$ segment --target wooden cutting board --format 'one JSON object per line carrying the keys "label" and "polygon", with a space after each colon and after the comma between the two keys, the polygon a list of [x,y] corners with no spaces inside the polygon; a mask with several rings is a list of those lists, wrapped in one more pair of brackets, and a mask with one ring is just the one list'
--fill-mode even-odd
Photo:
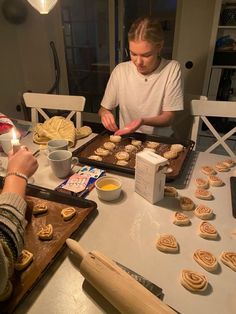
{"label": "wooden cutting board", "polygon": [[[14,288],[11,298],[5,302],[0,302],[1,313],[12,313],[17,305],[29,292],[40,278],[48,266],[52,263],[56,256],[63,247],[67,238],[71,237],[72,234],[79,229],[86,220],[91,216],[92,212],[95,213],[97,206],[95,202],[76,197],[72,197],[53,191],[29,186],[28,188],[26,200],[28,204],[26,216],[28,223],[25,234],[25,244],[24,248],[33,253],[33,262],[24,271],[15,271],[12,279],[12,283]],[[48,241],[43,241],[39,239],[37,234],[41,227],[48,224],[52,224],[54,231],[52,240]],[[48,209],[48,213],[37,215],[39,216],[32,215],[32,207],[39,202],[46,202]],[[61,210],[66,207],[69,207],[72,206],[76,209],[76,214],[70,221],[64,221],[61,215]]]}

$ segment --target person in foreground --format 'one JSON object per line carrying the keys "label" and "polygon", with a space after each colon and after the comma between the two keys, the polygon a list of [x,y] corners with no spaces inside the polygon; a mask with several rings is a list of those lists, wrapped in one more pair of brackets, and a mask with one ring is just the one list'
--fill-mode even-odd
{"label": "person in foreground", "polygon": [[[113,71],[108,82],[99,112],[101,121],[105,128],[115,133],[115,135],[122,135],[136,131],[148,134],[157,134],[157,127],[163,127],[170,126],[173,120],[175,111],[183,110],[183,97],[180,66],[178,62],[173,60],[167,60],[161,57],[161,53],[164,41],[162,28],[158,20],[153,17],[138,18],[132,25],[128,33],[129,48],[131,61],[123,62],[117,65]],[[116,124],[112,111],[119,105],[119,119],[120,129]]]}
{"label": "person in foreground", "polygon": [[3,188],[0,197],[0,301],[3,301],[9,297],[12,290],[12,286],[10,280],[14,270],[14,264],[23,249],[24,241],[24,233],[27,222],[25,219],[25,214],[27,205],[24,199],[27,182],[27,179],[34,174],[38,167],[38,163],[36,159],[29,150],[23,147],[21,147],[19,151],[14,154],[10,151],[8,158],[8,165]]}

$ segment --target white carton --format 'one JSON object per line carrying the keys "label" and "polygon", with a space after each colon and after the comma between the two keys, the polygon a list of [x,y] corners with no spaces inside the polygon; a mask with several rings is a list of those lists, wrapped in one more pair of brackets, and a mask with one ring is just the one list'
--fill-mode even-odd
{"label": "white carton", "polygon": [[166,177],[166,172],[168,163],[167,159],[153,152],[149,151],[143,151],[136,154],[135,179],[135,192],[136,192],[153,204],[161,200],[164,196],[164,189]]}

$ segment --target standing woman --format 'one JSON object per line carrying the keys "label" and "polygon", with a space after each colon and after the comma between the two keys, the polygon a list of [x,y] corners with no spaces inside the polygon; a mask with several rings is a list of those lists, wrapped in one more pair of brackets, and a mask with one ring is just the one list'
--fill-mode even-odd
{"label": "standing woman", "polygon": [[[174,117],[175,111],[183,110],[183,97],[180,66],[178,62],[173,60],[167,60],[161,57],[161,52],[164,43],[163,32],[159,21],[153,17],[139,18],[132,24],[128,34],[129,48],[131,61],[124,62],[117,65],[113,71],[108,82],[99,112],[103,126],[117,135],[121,135],[137,131],[148,134],[158,134],[156,128],[170,126]],[[119,129],[111,111],[119,105]]]}

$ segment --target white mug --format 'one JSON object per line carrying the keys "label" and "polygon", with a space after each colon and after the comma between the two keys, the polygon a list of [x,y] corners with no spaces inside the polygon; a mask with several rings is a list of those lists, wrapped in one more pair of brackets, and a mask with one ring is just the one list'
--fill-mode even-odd
{"label": "white mug", "polygon": [[67,150],[68,148],[68,144],[69,144],[68,140],[60,139],[55,139],[48,141],[47,145],[48,151],[49,153],[56,150]]}
{"label": "white mug", "polygon": [[53,172],[56,177],[60,178],[64,178],[68,176],[71,172],[73,168],[78,162],[79,161],[77,157],[72,157],[72,153],[70,151],[66,150],[55,150],[57,151],[50,152],[48,156],[49,165],[50,165]]}

